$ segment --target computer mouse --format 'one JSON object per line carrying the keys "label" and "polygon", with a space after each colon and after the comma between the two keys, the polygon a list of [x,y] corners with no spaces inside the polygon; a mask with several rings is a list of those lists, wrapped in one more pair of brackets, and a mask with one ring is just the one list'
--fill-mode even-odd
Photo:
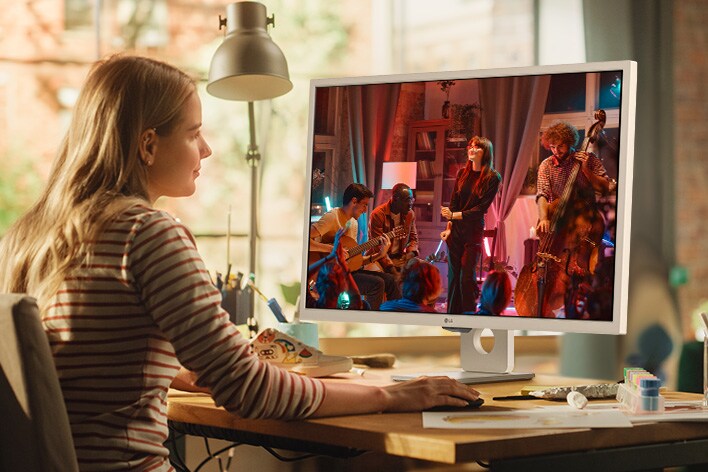
{"label": "computer mouse", "polygon": [[471,409],[475,409],[481,407],[484,403],[484,399],[480,398],[474,400],[468,400],[466,406],[456,406],[444,405],[433,407],[424,411],[463,411]]}

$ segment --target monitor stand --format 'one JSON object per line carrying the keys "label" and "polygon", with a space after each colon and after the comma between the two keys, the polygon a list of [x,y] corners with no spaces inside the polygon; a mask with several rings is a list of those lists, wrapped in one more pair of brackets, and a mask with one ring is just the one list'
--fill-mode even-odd
{"label": "monitor stand", "polygon": [[514,362],[514,336],[512,331],[504,330],[491,330],[494,337],[494,345],[491,351],[487,352],[481,344],[481,335],[484,329],[452,328],[445,328],[453,331],[460,332],[460,348],[461,370],[424,372],[394,375],[391,380],[398,381],[410,380],[422,376],[447,376],[466,384],[473,384],[525,380],[533,378],[535,374],[529,373],[513,372]]}

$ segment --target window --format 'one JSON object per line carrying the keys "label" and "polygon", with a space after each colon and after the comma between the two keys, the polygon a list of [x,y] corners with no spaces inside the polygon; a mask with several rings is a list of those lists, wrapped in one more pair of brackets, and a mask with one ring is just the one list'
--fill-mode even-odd
{"label": "window", "polygon": [[[429,0],[274,0],[267,5],[268,13],[276,15],[276,27],[268,30],[287,58],[295,90],[271,102],[256,103],[258,142],[262,154],[258,265],[258,286],[271,297],[281,297],[280,286],[300,279],[305,183],[303,174],[308,103],[307,83],[310,78],[343,75],[355,75],[531,65],[534,61],[534,0],[438,0],[432,9]],[[99,2],[92,0],[66,0],[54,18],[44,19],[53,25],[38,34],[52,35],[54,31],[101,31],[103,56],[119,51],[148,55],[180,66],[199,78],[206,78],[211,56],[225,34],[216,27],[218,15],[225,15],[225,4],[215,5],[211,2],[169,2],[165,0],[119,0]],[[199,88],[203,103],[204,132],[215,154],[206,161],[194,198],[160,201],[160,206],[171,211],[198,235],[198,245],[210,270],[225,271],[226,215],[229,204],[233,207],[231,251],[235,271],[248,265],[248,245],[250,170],[244,158],[248,141],[247,109],[244,103],[219,100],[207,95],[200,80]],[[33,60],[50,58],[58,69],[51,74],[66,79],[59,87],[67,90],[79,89],[91,64],[93,48],[81,39],[85,53],[77,54],[75,42],[45,41],[47,48],[23,58],[20,82],[34,84],[27,96],[6,95],[7,115],[25,123],[13,125],[34,129],[36,120],[22,111],[39,109],[52,115],[42,119],[48,138],[42,142],[25,142],[8,132],[0,152],[11,157],[2,161],[19,169],[33,168],[38,176],[52,166],[53,153],[44,150],[50,140],[56,150],[65,124],[66,109],[53,103],[56,93],[47,94],[46,83],[36,80],[47,66]],[[318,157],[325,167],[330,155],[338,151],[332,137],[337,114],[316,125],[320,135],[316,142]],[[272,323],[267,307],[258,301],[256,310],[261,320]],[[94,7],[101,4],[100,25],[96,25]],[[17,30],[17,41],[24,41],[25,30]],[[287,316],[292,316],[293,307],[283,304]],[[471,23],[480,26],[471,37]],[[23,190],[14,185],[14,193],[21,194]],[[30,5],[23,13],[31,17]],[[373,334],[369,329],[358,334]]]}
{"label": "window", "polygon": [[64,29],[68,31],[85,30],[90,30],[93,26],[94,21],[93,20],[94,10],[93,6],[95,2],[91,0],[64,0]]}

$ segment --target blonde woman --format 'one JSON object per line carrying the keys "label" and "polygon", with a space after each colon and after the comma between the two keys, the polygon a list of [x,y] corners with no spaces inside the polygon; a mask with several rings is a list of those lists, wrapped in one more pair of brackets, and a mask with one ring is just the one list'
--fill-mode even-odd
{"label": "blonde woman", "polygon": [[383,388],[324,382],[289,373],[258,361],[220,306],[220,294],[212,284],[189,231],[167,213],[152,208],[159,196],[181,197],[193,194],[201,163],[212,152],[201,134],[201,105],[193,81],[181,71],[163,63],[140,57],[115,56],[94,66],[79,97],[68,133],[61,145],[46,188],[38,201],[0,241],[0,291],[25,292],[37,297],[63,391],[81,470],[172,470],[163,443],[167,437],[166,392],[173,381],[209,389],[217,404],[246,417],[298,418],[384,411],[414,411],[438,405],[461,405],[479,396],[475,390],[446,378],[424,379]]}

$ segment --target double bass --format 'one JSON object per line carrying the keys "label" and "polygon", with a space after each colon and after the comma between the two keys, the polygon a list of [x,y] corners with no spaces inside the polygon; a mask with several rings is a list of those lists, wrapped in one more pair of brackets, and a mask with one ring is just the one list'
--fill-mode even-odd
{"label": "double bass", "polygon": [[[593,189],[583,189],[575,185],[582,163],[576,160],[561,196],[550,203],[548,210],[550,225],[549,231],[541,235],[537,254],[533,262],[523,267],[519,275],[515,291],[515,305],[518,315],[526,317],[555,317],[555,312],[564,306],[566,318],[578,318],[582,316],[585,308],[584,298],[592,287],[591,278],[597,264],[604,231],[604,219],[597,206]],[[606,114],[604,110],[597,110],[594,115],[595,121],[587,133],[580,150],[586,152],[589,146],[597,140],[605,124]]]}

